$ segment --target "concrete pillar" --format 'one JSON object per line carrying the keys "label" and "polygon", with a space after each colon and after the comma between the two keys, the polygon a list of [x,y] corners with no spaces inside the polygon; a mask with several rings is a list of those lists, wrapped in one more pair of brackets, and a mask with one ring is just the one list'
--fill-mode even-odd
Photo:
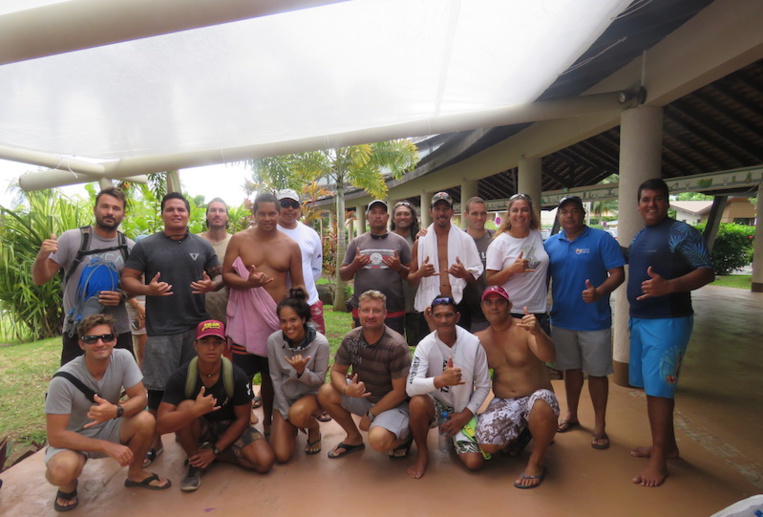
{"label": "concrete pillar", "polygon": [[[618,240],[620,245],[627,248],[635,235],[643,226],[643,221],[637,211],[637,188],[644,180],[661,177],[662,127],[662,108],[642,107],[624,111],[621,117],[621,125],[619,187],[619,217]],[[629,318],[629,306],[626,293],[628,266],[626,266],[626,281],[614,292],[613,338],[614,380],[619,385],[628,386],[629,340],[628,322]]]}
{"label": "concrete pillar", "polygon": [[355,217],[356,215],[355,224],[355,236],[358,236],[365,232],[365,223],[366,223],[364,206],[358,205],[356,208]]}
{"label": "concrete pillar", "polygon": [[167,192],[177,192],[182,193],[182,189],[178,170],[166,171],[167,187]]}
{"label": "concrete pillar", "polygon": [[478,180],[471,180],[464,178],[464,179],[461,185],[461,227],[465,229],[468,226],[466,216],[466,203],[470,198],[478,196]]}
{"label": "concrete pillar", "polygon": [[423,192],[420,197],[421,201],[420,210],[420,228],[427,228],[431,223],[431,218],[429,212],[431,203],[432,193],[430,192]]}
{"label": "concrete pillar", "polygon": [[532,158],[528,158],[522,157],[518,163],[518,193],[523,193],[528,194],[532,198],[537,220],[540,222],[540,203],[542,191],[542,161],[540,157]]}
{"label": "concrete pillar", "polygon": [[115,186],[113,182],[110,178],[102,177],[98,180],[100,190],[106,189],[107,188]]}
{"label": "concrete pillar", "polygon": [[763,226],[761,216],[763,213],[763,182],[758,187],[758,191],[756,209],[756,225],[754,247],[754,255],[752,268],[753,270],[751,292],[763,292]]}

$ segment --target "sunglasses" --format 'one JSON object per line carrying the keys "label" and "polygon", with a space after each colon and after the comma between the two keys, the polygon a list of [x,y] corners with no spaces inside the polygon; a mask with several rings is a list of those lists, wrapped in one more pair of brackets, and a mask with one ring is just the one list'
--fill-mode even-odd
{"label": "sunglasses", "polygon": [[431,305],[433,307],[440,305],[454,305],[455,307],[456,303],[455,300],[451,297],[447,296],[436,296]]}
{"label": "sunglasses", "polygon": [[96,344],[100,340],[105,343],[109,343],[115,341],[115,334],[111,333],[106,334],[96,335],[85,335],[80,338],[84,343],[89,345]]}
{"label": "sunglasses", "polygon": [[299,202],[293,200],[285,199],[280,201],[280,204],[281,208],[288,209],[288,208],[295,209],[299,208],[300,206]]}
{"label": "sunglasses", "polygon": [[518,193],[513,195],[509,198],[509,202],[515,199],[524,199],[530,201],[531,201],[531,196],[528,194],[522,193]]}

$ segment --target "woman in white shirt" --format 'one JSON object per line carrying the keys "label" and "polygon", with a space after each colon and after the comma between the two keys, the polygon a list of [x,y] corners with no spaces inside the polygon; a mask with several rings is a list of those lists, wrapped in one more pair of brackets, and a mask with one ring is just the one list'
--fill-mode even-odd
{"label": "woman in white shirt", "polygon": [[524,314],[524,308],[535,315],[544,330],[548,333],[547,294],[547,282],[546,278],[549,261],[549,257],[545,251],[539,228],[539,222],[529,195],[520,193],[510,196],[506,215],[487,251],[486,268],[486,277],[487,285],[502,285],[510,295],[513,303],[513,316],[521,318]]}

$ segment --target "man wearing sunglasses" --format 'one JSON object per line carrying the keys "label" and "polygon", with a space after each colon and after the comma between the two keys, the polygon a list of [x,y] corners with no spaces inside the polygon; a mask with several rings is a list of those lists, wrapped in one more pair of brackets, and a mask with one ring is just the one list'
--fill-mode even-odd
{"label": "man wearing sunglasses", "polygon": [[300,221],[301,213],[301,206],[297,192],[292,189],[284,189],[278,192],[277,197],[279,204],[278,229],[290,237],[299,245],[302,255],[302,269],[305,288],[308,295],[307,302],[311,310],[311,320],[321,334],[326,333],[323,311],[323,304],[320,299],[316,287],[316,282],[322,274],[322,240],[316,231]]}
{"label": "man wearing sunglasses", "polygon": [[379,290],[386,296],[387,312],[385,323],[388,327],[402,335],[404,331],[405,301],[403,282],[407,279],[411,257],[411,250],[407,241],[396,233],[388,231],[387,224],[389,219],[388,206],[384,201],[376,199],[367,206],[366,216],[370,230],[354,239],[349,243],[339,275],[345,282],[355,278],[355,291],[349,302],[353,308],[353,318],[356,328],[360,323],[358,311],[359,303],[357,295],[371,289]]}
{"label": "man wearing sunglasses", "polygon": [[436,330],[421,340],[415,351],[408,378],[406,390],[411,399],[409,405],[411,431],[417,447],[417,454],[414,464],[406,470],[411,478],[420,478],[425,474],[429,461],[427,438],[430,427],[441,421],[439,432],[452,441],[459,458],[469,470],[479,469],[484,461],[474,434],[477,425],[476,414],[490,391],[490,379],[486,355],[477,337],[457,325],[459,318],[456,301],[450,296],[437,295],[431,303],[431,316]]}
{"label": "man wearing sunglasses", "polygon": [[[45,457],[47,481],[59,488],[53,505],[56,511],[70,511],[78,506],[77,487],[79,477],[88,459],[109,457],[128,468],[125,486],[155,490],[170,488],[170,481],[144,470],[142,464],[154,436],[155,424],[154,416],[144,410],[147,398],[140,371],[131,353],[125,350],[114,349],[116,342],[115,320],[109,315],[95,314],[85,318],[78,327],[79,344],[84,353],[63,366],[52,378],[45,404],[48,444]],[[123,388],[129,398],[120,401]]]}
{"label": "man wearing sunglasses", "polygon": [[532,452],[524,471],[513,485],[521,489],[531,489],[540,485],[546,473],[544,462],[545,453],[555,434],[559,407],[544,364],[554,360],[554,344],[541,327],[535,315],[530,313],[527,307],[523,307],[524,316],[520,319],[511,316],[512,304],[506,291],[502,286],[489,286],[482,295],[482,309],[491,326],[477,334],[487,355],[488,365],[494,369],[493,380],[494,397],[480,418],[476,433],[481,449],[487,453],[495,453],[509,446],[519,439],[523,430],[528,428],[534,443]]}

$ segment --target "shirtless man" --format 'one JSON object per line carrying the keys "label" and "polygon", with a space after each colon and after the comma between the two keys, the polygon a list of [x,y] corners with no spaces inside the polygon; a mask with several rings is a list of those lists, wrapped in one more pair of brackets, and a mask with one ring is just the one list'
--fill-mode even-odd
{"label": "shirtless man", "polygon": [[[452,197],[445,192],[439,192],[432,196],[430,214],[434,222],[429,227],[426,234],[417,239],[413,247],[413,253],[408,280],[411,285],[418,288],[414,302],[415,310],[424,313],[428,329],[423,330],[422,336],[435,329],[435,324],[428,309],[429,305],[436,295],[453,297],[457,304],[461,302],[465,285],[477,282],[484,269],[474,240],[466,233],[453,226],[450,221],[454,213]],[[449,250],[455,250],[455,256],[449,256]]]}
{"label": "shirtless man", "polygon": [[301,251],[296,242],[277,229],[278,215],[278,200],[270,192],[257,195],[253,207],[255,227],[236,233],[228,244],[223,265],[223,277],[230,290],[227,314],[227,335],[230,339],[233,363],[243,369],[250,381],[257,372],[262,374],[262,393],[265,435],[269,435],[274,394],[268,368],[267,347],[267,337],[281,327],[276,312],[277,304],[288,296],[288,274],[293,287],[304,286]]}
{"label": "shirtless man", "polygon": [[525,308],[522,320],[511,317],[512,304],[505,289],[500,286],[489,286],[482,295],[482,309],[490,325],[487,329],[477,334],[486,353],[489,367],[494,369],[493,390],[495,396],[479,419],[476,434],[480,447],[485,453],[494,453],[504,448],[517,438],[524,428],[528,426],[534,442],[534,447],[524,471],[514,484],[516,488],[525,489],[534,488],[540,485],[546,473],[544,462],[545,453],[556,432],[559,406],[546,371],[545,363],[554,361],[555,355],[554,346],[549,336],[541,329],[535,316]]}

